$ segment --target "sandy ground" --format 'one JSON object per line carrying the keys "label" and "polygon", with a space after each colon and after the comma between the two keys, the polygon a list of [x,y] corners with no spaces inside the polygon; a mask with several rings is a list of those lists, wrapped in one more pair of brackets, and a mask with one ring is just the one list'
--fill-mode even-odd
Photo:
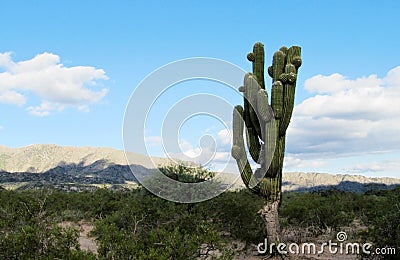
{"label": "sandy ground", "polygon": [[89,233],[92,231],[94,227],[93,224],[87,221],[79,221],[78,223],[68,222],[64,222],[60,223],[60,226],[65,227],[73,227],[78,229],[79,231],[79,236],[78,240],[80,247],[81,250],[84,250],[92,252],[97,255],[98,246],[97,245],[94,237],[89,237]]}
{"label": "sandy ground", "polygon": [[[324,253],[306,254],[290,254],[282,256],[275,256],[273,257],[260,255],[257,250],[257,245],[246,246],[243,242],[234,240],[227,245],[225,249],[230,252],[235,252],[234,260],[252,260],[271,259],[275,260],[280,259],[317,259],[322,260],[335,259],[352,260],[359,259],[356,254],[331,254],[327,246],[323,252]],[[314,243],[317,247],[316,252],[320,249],[321,244],[330,240],[333,242],[338,242],[335,240],[337,231],[327,231],[316,236],[308,230],[304,229],[284,229],[282,233],[287,242],[284,244],[288,245],[295,242],[301,248],[304,243]],[[77,223],[67,222],[60,223],[60,226],[67,227],[74,227],[78,229],[80,233],[78,239],[81,250],[84,250],[92,252],[97,255],[98,253],[98,246],[96,245],[95,238],[89,236],[90,231],[92,231],[94,227],[92,223],[82,220]],[[220,250],[213,248],[206,244],[202,244],[200,247],[200,254],[201,256],[196,259],[217,259],[223,255],[223,254]],[[350,237],[366,227],[361,226],[356,220],[351,227],[346,227],[342,228]],[[222,232],[220,235],[229,237],[229,232]],[[343,242],[354,242],[349,239]]]}

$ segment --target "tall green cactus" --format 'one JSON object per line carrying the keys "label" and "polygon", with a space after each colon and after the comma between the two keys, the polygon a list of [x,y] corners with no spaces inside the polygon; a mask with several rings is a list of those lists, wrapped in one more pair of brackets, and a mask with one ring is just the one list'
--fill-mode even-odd
{"label": "tall green cactus", "polygon": [[[244,93],[244,107],[237,105],[233,112],[233,139],[232,156],[236,159],[244,184],[253,192],[262,196],[266,199],[266,205],[260,212],[266,222],[268,239],[272,239],[274,243],[279,240],[279,231],[278,212],[281,196],[282,170],[284,157],[286,132],[293,112],[295,91],[298,70],[301,65],[301,48],[296,46],[280,48],[273,56],[272,66],[268,67],[268,74],[272,78],[271,99],[271,105],[269,105],[264,79],[264,47],[262,43],[255,43],[252,52],[247,55],[248,60],[252,62],[253,68],[253,73],[246,73],[244,80],[244,85],[238,89]],[[243,133],[244,124],[246,128],[246,139],[249,153],[254,161],[261,166],[253,173],[246,155]]]}

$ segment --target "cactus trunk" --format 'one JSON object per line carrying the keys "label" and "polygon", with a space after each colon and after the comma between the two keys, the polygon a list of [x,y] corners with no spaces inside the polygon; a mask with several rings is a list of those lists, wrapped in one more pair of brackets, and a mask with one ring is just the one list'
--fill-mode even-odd
{"label": "cactus trunk", "polygon": [[[293,46],[289,48],[283,47],[273,55],[272,66],[268,67],[268,74],[272,78],[271,101],[269,106],[268,95],[265,90],[264,71],[264,47],[262,43],[255,43],[252,52],[247,55],[248,60],[252,62],[253,73],[247,73],[244,79],[244,86],[238,89],[244,93],[244,107],[237,105],[233,112],[233,140],[232,155],[236,160],[243,182],[251,191],[264,197],[266,201],[264,208],[259,211],[265,222],[267,231],[267,236],[269,243],[276,243],[280,241],[279,234],[280,233],[278,211],[281,200],[282,172],[284,157],[286,132],[293,112],[295,91],[298,69],[301,65],[301,47]],[[245,143],[254,162],[260,165],[253,173],[246,154]],[[245,127],[246,143],[243,137],[244,125]]]}
{"label": "cactus trunk", "polygon": [[280,241],[280,232],[279,215],[278,210],[279,212],[280,199],[279,199],[275,201],[267,201],[264,206],[259,212],[263,219],[266,227],[267,233],[267,239],[268,243],[272,243],[270,242],[276,243]]}

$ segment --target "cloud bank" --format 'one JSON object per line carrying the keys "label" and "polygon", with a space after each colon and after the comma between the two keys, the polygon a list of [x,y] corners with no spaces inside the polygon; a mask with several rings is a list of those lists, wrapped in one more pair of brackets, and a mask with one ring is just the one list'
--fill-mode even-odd
{"label": "cloud bank", "polygon": [[99,80],[108,80],[104,70],[86,66],[65,67],[60,61],[60,56],[46,52],[36,55],[33,59],[16,62],[12,60],[10,52],[0,53],[0,103],[10,104],[20,106],[26,106],[29,98],[34,97],[40,99],[40,105],[28,105],[26,109],[30,114],[38,116],[47,116],[53,111],[60,111],[67,107],[73,107],[82,111],[88,111],[89,105],[99,102],[106,94],[108,90],[105,88],[98,90],[91,89],[97,86]]}
{"label": "cloud bank", "polygon": [[295,108],[292,122],[288,131],[290,138],[290,153],[331,154],[335,155],[342,154],[355,154],[399,150],[400,144],[400,66],[389,71],[385,77],[379,78],[375,75],[351,80],[339,74],[327,76],[317,75],[305,81],[305,88],[316,95],[305,100]]}
{"label": "cloud bank", "polygon": [[[399,152],[400,143],[400,65],[388,72],[382,79],[376,75],[372,75],[355,79],[351,79],[337,73],[328,76],[317,75],[305,81],[304,88],[315,95],[305,100],[296,106],[288,132],[287,143],[287,154],[286,165],[291,169],[313,163],[317,168],[319,164],[323,165],[319,159],[355,156],[360,156],[364,154]],[[372,164],[360,164],[351,169],[352,172],[361,172],[368,169],[382,170],[388,167],[378,167],[381,163],[376,162]]]}
{"label": "cloud bank", "polygon": [[357,164],[353,167],[346,169],[345,168],[346,172],[353,173],[360,173],[373,172],[371,173],[380,172],[390,171],[397,172],[400,168],[400,160],[398,159],[396,160],[390,160],[376,161],[365,163],[359,163]]}

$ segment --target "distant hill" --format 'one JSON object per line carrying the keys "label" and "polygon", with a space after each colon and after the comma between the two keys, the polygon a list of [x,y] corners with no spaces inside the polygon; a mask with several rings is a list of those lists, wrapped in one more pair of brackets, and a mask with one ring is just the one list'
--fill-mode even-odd
{"label": "distant hill", "polygon": [[[50,144],[36,144],[19,148],[10,148],[0,145],[0,171],[13,172],[20,172],[43,173],[58,166],[69,165],[75,165],[88,166],[98,161],[103,161],[111,165],[128,165],[123,151],[111,148],[93,147],[79,147],[61,146]],[[154,168],[154,166],[148,158],[143,155],[130,153],[130,157],[133,164],[137,164],[147,168]],[[167,162],[170,160],[164,158],[153,157],[151,158],[155,165],[162,164]]]}
{"label": "distant hill", "polygon": [[373,178],[360,175],[337,174],[319,173],[286,172],[283,176],[283,191],[315,191],[331,189],[346,191],[364,192],[369,190],[378,189],[393,188],[397,185],[400,185],[400,179],[383,177],[381,178]]}
{"label": "distant hill", "polygon": [[[17,148],[8,148],[0,145],[0,186],[9,188],[30,187],[39,187],[47,185],[54,185],[68,190],[73,189],[80,185],[85,185],[91,187],[106,185],[128,187],[136,186],[136,180],[128,165],[123,151],[111,148],[77,147],[50,145],[32,145],[27,147]],[[336,175],[324,173],[312,173],[288,172],[283,174],[283,191],[316,191],[330,189],[336,189],[346,191],[364,192],[373,189],[385,189],[400,185],[400,179],[392,178],[370,178],[360,175]],[[167,164],[172,162],[165,158],[152,157],[150,161],[147,156],[131,153],[129,156],[133,165],[131,165],[136,174],[146,174],[156,165]],[[232,189],[239,189],[244,187],[242,180],[235,175],[228,175],[232,180],[238,179]]]}

